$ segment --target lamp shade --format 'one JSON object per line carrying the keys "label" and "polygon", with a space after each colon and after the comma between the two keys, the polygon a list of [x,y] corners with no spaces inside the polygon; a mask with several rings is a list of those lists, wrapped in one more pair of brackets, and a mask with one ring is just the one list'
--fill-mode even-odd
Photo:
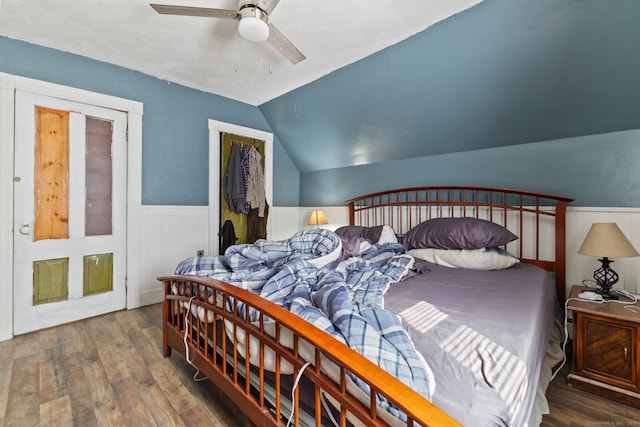
{"label": "lamp shade", "polygon": [[619,228],[616,223],[593,223],[578,252],[579,254],[598,257],[618,258],[623,257],[635,257],[640,255],[631,243]]}
{"label": "lamp shade", "polygon": [[313,225],[328,224],[328,222],[322,210],[313,210],[310,216],[309,222],[308,223],[309,225]]}

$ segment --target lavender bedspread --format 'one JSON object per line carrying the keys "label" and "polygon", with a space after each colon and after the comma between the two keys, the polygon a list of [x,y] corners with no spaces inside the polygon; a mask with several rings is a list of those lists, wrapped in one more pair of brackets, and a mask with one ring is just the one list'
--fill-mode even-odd
{"label": "lavender bedspread", "polygon": [[463,424],[470,426],[521,426],[526,424],[534,399],[541,365],[553,324],[556,301],[554,283],[548,272],[534,266],[520,263],[508,269],[496,271],[484,271],[455,269],[417,261],[425,268],[423,273],[391,285],[385,296],[385,308],[399,315],[419,352],[423,354],[434,373],[436,386],[432,401]]}

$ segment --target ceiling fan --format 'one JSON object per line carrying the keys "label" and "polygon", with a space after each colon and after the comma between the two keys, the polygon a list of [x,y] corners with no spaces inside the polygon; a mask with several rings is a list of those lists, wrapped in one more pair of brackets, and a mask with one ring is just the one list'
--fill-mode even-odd
{"label": "ceiling fan", "polygon": [[238,20],[238,31],[243,38],[255,42],[266,41],[288,59],[291,63],[296,64],[306,58],[273,24],[269,23],[268,16],[281,0],[239,0],[238,10],[211,8],[170,5],[153,4],[149,5],[160,14],[206,17],[233,19]]}

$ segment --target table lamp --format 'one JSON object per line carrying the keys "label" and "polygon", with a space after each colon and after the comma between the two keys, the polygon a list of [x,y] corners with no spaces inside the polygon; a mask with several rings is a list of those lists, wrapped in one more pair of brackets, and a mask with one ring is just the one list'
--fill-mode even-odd
{"label": "table lamp", "polygon": [[319,225],[324,224],[328,224],[328,222],[322,210],[313,210],[310,216],[310,218],[308,224],[311,225],[316,225],[316,228],[319,228]]}
{"label": "table lamp", "polygon": [[578,252],[580,254],[590,256],[600,257],[601,267],[595,271],[593,276],[599,288],[596,292],[604,297],[611,299],[618,299],[617,295],[611,293],[611,288],[619,279],[618,274],[609,265],[614,261],[608,258],[633,257],[640,256],[634,247],[619,228],[616,223],[593,223],[582,244]]}

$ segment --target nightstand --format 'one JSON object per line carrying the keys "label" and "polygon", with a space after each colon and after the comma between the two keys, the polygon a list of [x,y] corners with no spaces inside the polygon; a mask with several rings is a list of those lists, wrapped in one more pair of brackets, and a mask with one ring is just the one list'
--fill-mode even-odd
{"label": "nightstand", "polygon": [[[612,302],[601,304],[586,301],[569,300],[567,308],[573,312],[573,369],[566,379],[569,385],[594,394],[636,407],[640,407],[640,347],[638,341],[640,337],[640,307],[637,303],[632,306],[637,309],[625,309],[625,305]],[[572,286],[570,297],[577,299],[580,292],[589,289],[582,286]],[[626,297],[621,297],[619,301],[629,301]]]}

